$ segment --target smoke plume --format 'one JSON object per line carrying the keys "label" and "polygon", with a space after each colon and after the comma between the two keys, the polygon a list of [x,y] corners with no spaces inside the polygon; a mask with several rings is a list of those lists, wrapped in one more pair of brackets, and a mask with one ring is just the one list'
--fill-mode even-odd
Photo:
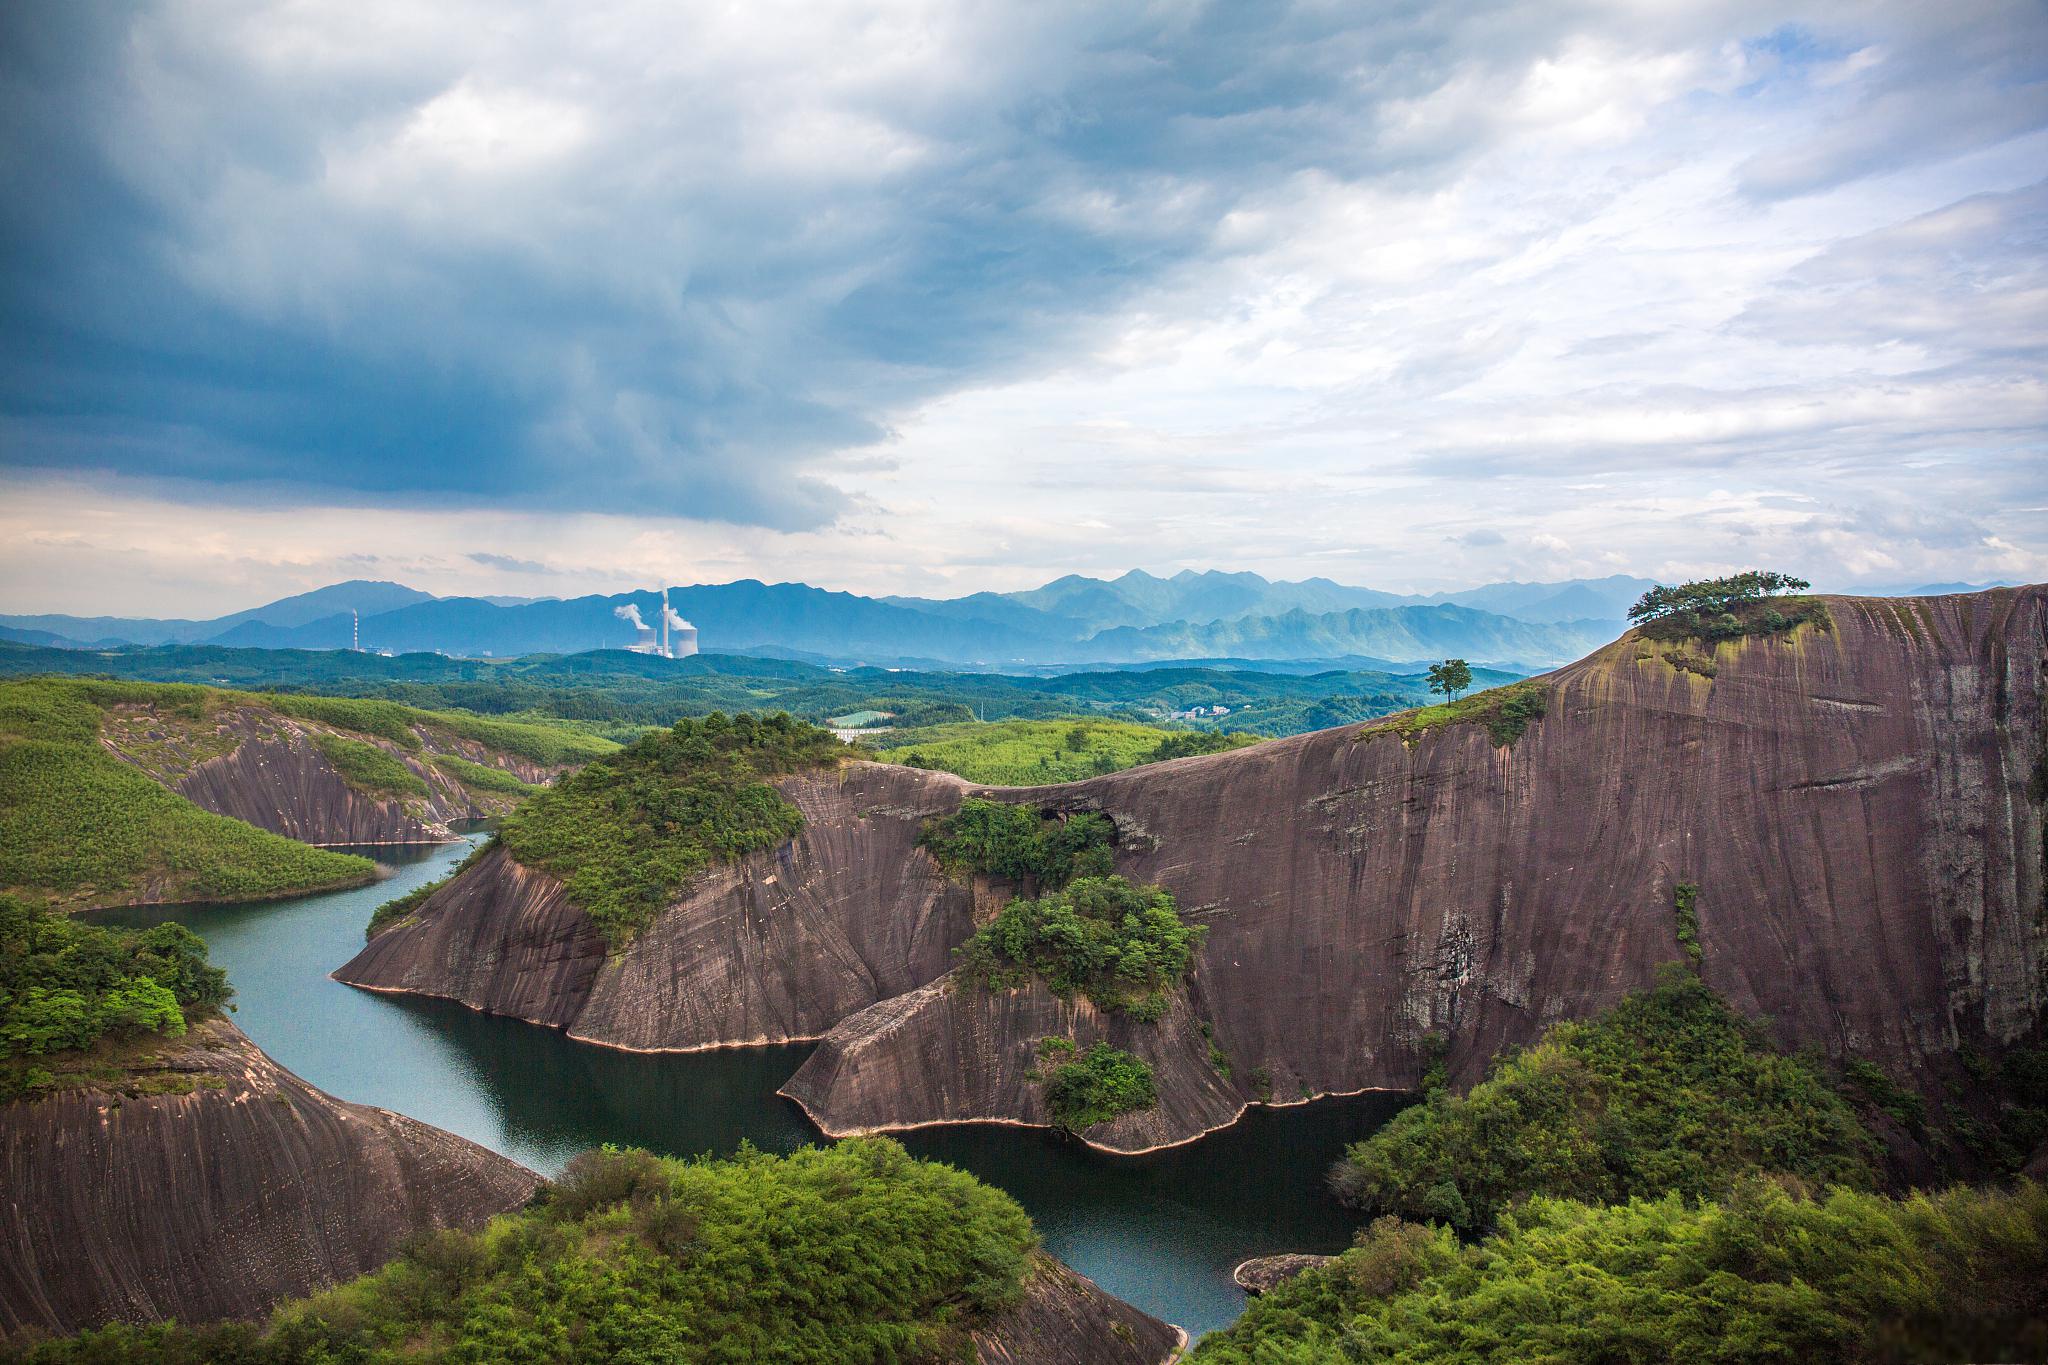
{"label": "smoke plume", "polygon": [[632,603],[627,603],[614,608],[615,617],[630,624],[638,630],[644,630],[648,629],[636,605]]}
{"label": "smoke plume", "polygon": [[693,629],[690,623],[686,620],[672,607],[665,607],[667,624],[672,631],[677,631]]}

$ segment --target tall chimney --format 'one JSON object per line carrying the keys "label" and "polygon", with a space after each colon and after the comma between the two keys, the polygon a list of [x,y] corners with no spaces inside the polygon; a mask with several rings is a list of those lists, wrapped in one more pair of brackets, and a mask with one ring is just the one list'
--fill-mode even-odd
{"label": "tall chimney", "polygon": [[662,644],[661,653],[664,658],[672,657],[670,646],[669,607],[668,590],[665,586],[662,590]]}

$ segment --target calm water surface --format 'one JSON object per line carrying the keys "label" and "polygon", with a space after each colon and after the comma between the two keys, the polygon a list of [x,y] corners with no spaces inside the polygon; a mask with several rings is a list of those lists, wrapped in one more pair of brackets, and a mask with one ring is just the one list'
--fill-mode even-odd
{"label": "calm water surface", "polygon": [[[796,1106],[773,1093],[809,1054],[803,1045],[663,1056],[623,1053],[572,1041],[556,1030],[479,1014],[452,1002],[373,994],[335,983],[326,974],[355,954],[373,907],[445,873],[469,851],[459,842],[435,848],[357,848],[393,870],[392,878],[365,888],[255,905],[134,908],[96,913],[97,922],[146,925],[171,917],[201,933],[237,991],[237,1024],[283,1065],[338,1097],[390,1108],[453,1131],[551,1175],[581,1149],[607,1141],[677,1155],[730,1153],[742,1140],[778,1152],[823,1139]],[[1028,1209],[1050,1250],[1113,1293],[1198,1335],[1235,1319],[1244,1304],[1228,1273],[1244,1257],[1286,1250],[1335,1251],[1347,1244],[1356,1222],[1324,1193],[1322,1174],[1346,1144],[1372,1132],[1400,1107],[1393,1097],[1369,1096],[1252,1113],[1234,1127],[1189,1146],[1138,1158],[1109,1157],[1049,1133],[975,1124],[902,1134],[913,1153],[953,1163],[1008,1191]]]}

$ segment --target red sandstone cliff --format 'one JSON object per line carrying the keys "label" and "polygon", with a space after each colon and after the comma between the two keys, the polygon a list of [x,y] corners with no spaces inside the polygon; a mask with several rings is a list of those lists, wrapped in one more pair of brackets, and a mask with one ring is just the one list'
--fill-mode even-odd
{"label": "red sandstone cliff", "polygon": [[187,1093],[125,1095],[77,1089],[0,1108],[0,1334],[30,1326],[62,1332],[114,1319],[199,1321],[259,1315],[277,1302],[352,1278],[382,1264],[414,1233],[449,1225],[472,1229],[527,1200],[539,1180],[531,1171],[461,1138],[390,1111],[337,1101],[280,1067],[226,1021],[215,1020],[164,1048],[144,1079],[188,1086]]}
{"label": "red sandstone cliff", "polygon": [[714,869],[621,954],[608,955],[603,936],[568,901],[557,878],[519,865],[501,847],[431,897],[408,922],[380,935],[333,975],[351,985],[454,997],[481,1009],[566,1028],[573,1036],[622,1047],[666,1051],[816,1038],[855,1011],[933,980],[950,968],[952,949],[972,932],[974,895],[947,880],[916,843],[926,817],[955,809],[966,784],[951,776],[883,765],[861,764],[781,780],[777,785],[805,816],[804,828],[788,845]]}
{"label": "red sandstone cliff", "polygon": [[[1040,1122],[1032,1045],[1045,1032],[1111,1040],[1153,1059],[1162,1105],[1087,1135],[1123,1150],[1190,1138],[1240,1112],[1261,1074],[1278,1100],[1417,1083],[1425,1034],[1449,1038],[1454,1076],[1474,1080],[1490,1056],[1558,1019],[1601,1010],[1677,956],[1673,888],[1695,884],[1705,979],[1744,1011],[1771,1019],[1784,1041],[1872,1058],[1904,1077],[1966,1038],[2013,1039],[2041,1016],[2043,994],[2042,695],[2048,588],[1923,599],[1828,599],[1833,626],[1682,651],[1631,636],[1549,676],[1549,712],[1508,748],[1470,724],[1409,737],[1348,727],[1055,787],[995,792],[1001,799],[1112,813],[1122,833],[1119,871],[1167,886],[1210,933],[1179,1011],[1148,1035],[1031,987],[1004,995],[935,986],[973,914],[968,892],[945,886],[914,842],[918,823],[974,789],[940,775],[862,766],[790,789],[811,824],[791,847],[739,863],[698,888],[614,961],[547,879],[516,869],[478,867],[336,974],[363,985],[446,994],[622,1046],[684,1046],[827,1035],[787,1089],[831,1133],[970,1119]],[[1235,1078],[1226,1084],[1185,1032],[1193,1018],[1207,1019]]]}

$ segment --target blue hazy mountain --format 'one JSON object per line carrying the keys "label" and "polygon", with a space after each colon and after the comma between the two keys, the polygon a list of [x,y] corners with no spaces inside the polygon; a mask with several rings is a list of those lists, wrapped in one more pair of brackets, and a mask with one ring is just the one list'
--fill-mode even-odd
{"label": "blue hazy mountain", "polygon": [[[1070,576],[1022,593],[979,593],[953,599],[873,598],[796,583],[739,582],[671,588],[670,601],[697,628],[706,651],[771,653],[845,663],[942,663],[986,667],[1137,663],[1195,657],[1270,660],[1369,658],[1402,661],[1447,657],[1538,667],[1574,659],[1613,636],[1643,580],[1611,579],[1497,586],[1420,598],[1314,579],[1275,582],[1253,573],[1183,572],[1166,579],[1135,570],[1112,580]],[[360,616],[360,641],[366,649],[494,657],[618,648],[633,643],[636,632],[618,613],[630,605],[649,623],[659,619],[656,591],[537,600],[436,597],[394,583],[343,583],[208,621],[0,615],[0,637],[77,645],[201,643],[248,648],[345,649]]]}

